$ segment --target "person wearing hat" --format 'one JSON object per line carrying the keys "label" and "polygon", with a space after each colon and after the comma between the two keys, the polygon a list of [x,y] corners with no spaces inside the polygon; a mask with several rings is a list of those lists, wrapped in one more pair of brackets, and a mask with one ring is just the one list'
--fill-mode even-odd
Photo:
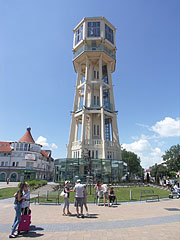
{"label": "person wearing hat", "polygon": [[75,193],[75,205],[77,213],[77,217],[79,218],[79,206],[81,210],[81,217],[84,218],[83,212],[83,208],[84,192],[84,185],[81,184],[81,180],[79,179],[78,178],[77,183],[74,188],[73,190]]}
{"label": "person wearing hat", "polygon": [[[70,182],[71,181],[67,180],[65,182],[64,193],[68,194],[67,195],[67,197],[64,197],[64,202],[63,211],[62,215],[64,216],[69,215],[71,215],[71,212],[69,210],[69,198],[70,192],[72,192],[72,190],[70,190],[69,186]],[[66,215],[65,210],[67,207],[67,213]]]}

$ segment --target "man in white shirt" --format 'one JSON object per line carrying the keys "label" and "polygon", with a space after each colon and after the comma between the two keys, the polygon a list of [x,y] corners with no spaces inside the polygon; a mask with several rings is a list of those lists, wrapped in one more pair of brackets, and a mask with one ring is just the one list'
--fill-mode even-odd
{"label": "man in white shirt", "polygon": [[108,192],[108,188],[107,184],[103,183],[103,185],[101,186],[103,194],[104,201],[104,205],[105,207],[106,200],[107,198],[108,205],[109,207],[109,201]]}
{"label": "man in white shirt", "polygon": [[78,178],[77,183],[74,188],[73,190],[76,194],[75,195],[75,205],[77,213],[77,217],[79,218],[79,206],[81,209],[81,217],[84,218],[83,212],[83,208],[84,192],[84,185],[81,184],[81,180],[79,179]]}

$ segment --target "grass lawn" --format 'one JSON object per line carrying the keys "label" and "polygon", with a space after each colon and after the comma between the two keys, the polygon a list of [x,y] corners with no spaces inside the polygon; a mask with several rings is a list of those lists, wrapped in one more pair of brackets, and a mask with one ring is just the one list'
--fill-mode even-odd
{"label": "grass lawn", "polygon": [[8,187],[10,188],[6,188],[0,189],[0,199],[4,199],[8,198],[13,197],[14,193],[16,193],[18,189],[17,187]]}
{"label": "grass lawn", "polygon": [[[153,190],[155,195],[156,194],[159,195],[159,198],[168,198],[169,194],[169,192],[167,191],[152,187],[127,187],[121,188],[117,187],[119,188],[115,188],[115,193],[118,202],[129,201],[130,201],[130,188],[132,191],[132,201],[136,201],[140,200],[140,195],[142,190]],[[56,202],[55,196],[57,196],[57,192],[56,192],[49,194],[49,200],[47,201],[44,194],[43,198],[40,198],[40,202],[42,202],[51,203]],[[90,196],[90,189],[89,187],[88,192],[87,201],[90,203],[94,203],[94,189],[91,189],[92,191]],[[70,194],[70,202],[73,203],[75,194],[76,193],[72,192]],[[60,199],[61,204],[64,200],[61,196]],[[145,200],[146,198],[142,199]]]}

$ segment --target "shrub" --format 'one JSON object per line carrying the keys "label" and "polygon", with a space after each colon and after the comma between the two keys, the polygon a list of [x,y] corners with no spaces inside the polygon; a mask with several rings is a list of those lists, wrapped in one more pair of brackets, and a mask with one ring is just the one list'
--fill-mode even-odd
{"label": "shrub", "polygon": [[[47,184],[47,181],[45,180],[38,180],[35,179],[31,180],[26,180],[26,181],[28,184],[31,190],[36,189]],[[19,183],[18,186],[19,187],[21,183]]]}

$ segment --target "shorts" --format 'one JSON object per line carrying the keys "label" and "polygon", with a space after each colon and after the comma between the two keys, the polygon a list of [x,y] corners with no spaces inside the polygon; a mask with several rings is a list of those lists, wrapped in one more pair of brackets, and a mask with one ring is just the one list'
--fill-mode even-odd
{"label": "shorts", "polygon": [[75,207],[82,207],[83,206],[84,198],[75,197],[75,205],[74,203]]}
{"label": "shorts", "polygon": [[108,192],[103,192],[103,195],[107,197],[108,197]]}
{"label": "shorts", "polygon": [[84,197],[83,200],[83,204],[86,204],[87,202],[87,197]]}

